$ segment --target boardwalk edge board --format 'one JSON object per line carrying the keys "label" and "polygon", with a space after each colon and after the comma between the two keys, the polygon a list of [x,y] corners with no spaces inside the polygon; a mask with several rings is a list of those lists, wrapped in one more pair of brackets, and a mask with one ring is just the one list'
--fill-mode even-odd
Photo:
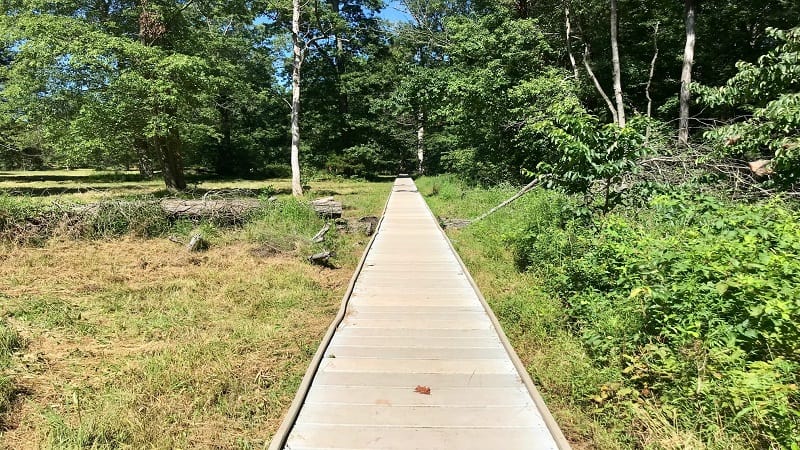
{"label": "boardwalk edge board", "polygon": [[[455,257],[468,281],[473,288],[485,310],[498,335],[503,346],[508,353],[510,358],[521,378],[523,383],[528,390],[548,429],[560,450],[572,450],[570,445],[535,385],[524,364],[519,357],[508,339],[500,323],[459,254],[456,250],[444,229],[440,228],[441,233]],[[426,207],[433,219],[438,221],[436,217],[425,202]]]}
{"label": "boardwalk edge board", "polygon": [[386,215],[386,211],[394,191],[392,190],[386,200],[380,219],[370,240],[365,249],[350,281],[336,316],[326,332],[302,380],[295,397],[280,426],[273,437],[268,450],[282,450],[285,446],[292,428],[308,395],[312,382],[336,331],[338,327],[344,320],[349,302],[356,283],[365,264],[370,251],[377,238]]}

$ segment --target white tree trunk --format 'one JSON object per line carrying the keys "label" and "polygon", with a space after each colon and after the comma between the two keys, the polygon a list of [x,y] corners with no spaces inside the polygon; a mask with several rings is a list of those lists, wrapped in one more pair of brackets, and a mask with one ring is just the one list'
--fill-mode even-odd
{"label": "white tree trunk", "polygon": [[420,174],[424,173],[424,165],[425,143],[425,114],[422,112],[420,112],[417,117],[418,122],[417,135],[417,149],[418,167],[418,171]]}
{"label": "white tree trunk", "polygon": [[[649,75],[645,90],[647,101],[647,117],[652,119],[652,107],[653,103],[651,95],[651,89],[655,68],[659,53],[658,44],[658,34],[660,22],[656,22],[654,29],[654,53],[651,61]],[[648,146],[651,132],[651,126],[649,121],[648,123],[645,138],[645,145]]]}
{"label": "white tree trunk", "polygon": [[623,99],[619,51],[618,44],[618,29],[617,6],[617,0],[611,0],[611,12],[610,16],[611,26],[611,41],[614,89],[616,104],[618,126],[625,128],[626,122]]}
{"label": "white tree trunk", "polygon": [[575,58],[572,51],[571,44],[571,23],[570,16],[569,3],[567,0],[564,4],[565,17],[566,37],[566,46],[569,59],[574,73],[574,76],[578,81],[579,77],[579,73]]}
{"label": "white tree trunk", "polygon": [[647,116],[648,118],[652,117],[652,104],[651,91],[652,82],[654,75],[655,67],[659,53],[658,44],[658,34],[660,23],[661,22],[657,22],[654,27],[654,52],[653,57],[651,61],[649,75],[648,80],[645,91],[647,100],[648,100],[647,107]]}
{"label": "white tree trunk", "polygon": [[292,32],[293,50],[291,122],[291,132],[292,136],[291,149],[292,192],[295,197],[299,197],[303,195],[300,173],[299,156],[300,138],[299,117],[300,113],[301,85],[301,68],[303,60],[303,52],[300,41],[300,0],[293,0]]}
{"label": "white tree trunk", "polygon": [[680,106],[679,123],[678,144],[684,146],[688,145],[689,131],[690,86],[692,79],[692,69],[694,56],[695,38],[696,5],[694,0],[685,0],[685,16],[686,38],[681,79],[680,96]]}

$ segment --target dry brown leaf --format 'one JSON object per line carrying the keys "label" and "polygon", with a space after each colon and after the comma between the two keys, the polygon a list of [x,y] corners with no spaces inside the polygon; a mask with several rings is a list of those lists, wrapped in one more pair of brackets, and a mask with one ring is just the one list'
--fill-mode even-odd
{"label": "dry brown leaf", "polygon": [[431,390],[430,387],[419,385],[415,388],[415,392],[420,394],[429,395],[431,394]]}

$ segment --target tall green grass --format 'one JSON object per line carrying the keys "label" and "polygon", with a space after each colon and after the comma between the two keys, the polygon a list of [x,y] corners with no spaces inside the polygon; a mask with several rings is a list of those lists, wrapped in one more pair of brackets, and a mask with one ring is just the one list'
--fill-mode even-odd
{"label": "tall green grass", "polygon": [[[706,196],[678,193],[660,197],[645,207],[592,218],[574,219],[574,199],[538,189],[500,212],[463,230],[450,230],[450,235],[568,435],[595,448],[795,448],[800,429],[799,363],[797,345],[800,340],[800,277],[800,221],[797,212],[779,201],[745,206]],[[437,216],[472,218],[513,194],[514,188],[477,189],[448,176],[419,179],[418,185]]]}

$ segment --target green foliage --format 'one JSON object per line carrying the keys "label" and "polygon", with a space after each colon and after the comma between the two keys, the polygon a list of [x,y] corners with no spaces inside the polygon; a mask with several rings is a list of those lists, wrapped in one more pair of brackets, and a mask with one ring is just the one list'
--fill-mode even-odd
{"label": "green foliage", "polygon": [[[180,177],[182,159],[208,164],[226,175],[276,156],[273,146],[286,140],[284,134],[273,126],[282,120],[274,116],[279,99],[269,94],[274,76],[264,76],[264,67],[273,64],[265,48],[256,44],[263,38],[247,20],[256,14],[245,5],[217,2],[195,4],[162,0],[141,5],[128,3],[112,6],[91,1],[46,6],[34,1],[22,0],[4,5],[5,16],[0,22],[0,48],[10,49],[10,65],[0,68],[0,87],[5,101],[0,105],[0,117],[16,126],[19,135],[37,137],[38,150],[47,153],[50,162],[69,167],[137,167],[148,175],[164,164],[170,168],[163,172],[170,188],[169,176]],[[219,156],[206,158],[208,148],[215,148]],[[244,137],[244,129],[253,134]]]}
{"label": "green foliage", "polygon": [[341,155],[332,156],[327,159],[326,168],[331,174],[355,177],[368,178],[384,173],[395,173],[396,169],[399,165],[399,161],[392,160],[393,155],[389,154],[375,143],[356,146],[344,149]]}
{"label": "green foliage", "polygon": [[746,120],[714,129],[706,133],[706,137],[716,143],[716,156],[754,158],[762,157],[774,159],[773,167],[777,174],[779,183],[789,185],[800,181],[800,27],[785,31],[770,29],[768,34],[781,43],[778,47],[760,58],[757,63],[738,62],[737,66],[738,72],[724,86],[717,88],[695,86],[701,95],[700,101],[712,106],[731,106],[745,111],[751,116]]}
{"label": "green foliage", "polygon": [[540,146],[551,150],[542,155],[542,160],[535,169],[547,178],[547,184],[552,187],[558,187],[569,193],[587,195],[594,184],[599,181],[603,183],[603,211],[607,212],[622,201],[622,193],[618,188],[624,176],[635,172],[637,168],[636,160],[646,152],[644,145],[644,131],[646,120],[638,116],[631,119],[627,127],[621,128],[614,124],[599,125],[597,119],[581,111],[574,104],[566,108],[562,105],[554,105],[553,115],[526,125],[523,130],[532,141],[538,141]]}
{"label": "green foliage", "polygon": [[601,407],[613,410],[619,402],[653,402],[677,418],[681,427],[695,430],[708,438],[719,433],[740,433],[755,446],[789,446],[800,432],[800,394],[798,387],[800,368],[800,275],[800,217],[778,201],[757,205],[730,205],[711,197],[684,195],[656,197],[649,213],[611,214],[600,221],[597,230],[551,220],[534,222],[515,240],[519,265],[541,274],[549,281],[550,289],[565,301],[574,329],[597,364],[619,368],[625,387],[608,387],[594,399]]}
{"label": "green foliage", "polygon": [[[532,20],[511,20],[498,13],[479,18],[467,17],[455,17],[447,22],[452,44],[447,50],[450,56],[449,67],[438,71],[439,84],[443,85],[445,100],[431,116],[445,118],[448,132],[454,136],[454,146],[449,150],[459,152],[452,156],[445,156],[451,167],[464,167],[471,163],[476,167],[470,170],[480,181],[489,182],[520,179],[520,169],[537,156],[530,151],[531,143],[516,138],[519,125],[527,118],[520,115],[520,108],[541,109],[545,103],[560,101],[565,95],[559,83],[552,87],[542,79],[551,81],[557,77],[557,72],[547,68],[546,63],[552,51],[536,22]],[[555,90],[560,91],[554,96],[545,96]]]}

